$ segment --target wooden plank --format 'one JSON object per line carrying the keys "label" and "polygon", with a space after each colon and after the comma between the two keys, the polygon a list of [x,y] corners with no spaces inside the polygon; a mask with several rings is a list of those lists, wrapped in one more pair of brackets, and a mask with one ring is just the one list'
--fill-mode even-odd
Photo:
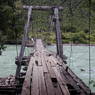
{"label": "wooden plank", "polygon": [[41,52],[39,52],[39,57],[38,55],[39,59],[39,66],[42,66],[42,60],[41,56],[42,56]]}
{"label": "wooden plank", "polygon": [[52,68],[50,67],[53,65],[49,64],[48,64],[50,61],[49,59],[47,63],[48,67],[49,73],[49,74],[52,81],[52,83],[54,87],[54,89],[55,95],[63,95],[61,90],[59,86],[59,84],[57,80],[56,76]]}
{"label": "wooden plank", "polygon": [[54,67],[57,65],[62,66],[62,65],[57,59],[57,57],[56,59],[53,55],[49,57],[49,59],[51,62],[51,66]]}
{"label": "wooden plank", "polygon": [[[48,73],[45,73],[45,81],[47,90],[47,94],[50,95],[55,95],[55,90],[52,82],[50,77]],[[59,93],[58,95],[60,95]]]}
{"label": "wooden plank", "polygon": [[38,67],[39,73],[39,87],[40,95],[47,95],[46,87],[45,83],[43,70],[42,66],[40,66]]}
{"label": "wooden plank", "polygon": [[46,63],[47,65],[48,71],[50,75],[51,79],[56,79],[56,76],[54,71],[51,67],[49,59]]}
{"label": "wooden plank", "polygon": [[70,95],[70,94],[66,85],[66,84],[62,78],[56,67],[52,67],[54,70],[59,84],[64,95]]}
{"label": "wooden plank", "polygon": [[59,61],[55,56],[52,56],[52,60],[55,61],[53,62],[60,66],[62,66],[62,63],[60,62]]}
{"label": "wooden plank", "polygon": [[[54,56],[51,56],[50,61],[52,61],[51,66],[52,67],[56,67],[56,68],[60,74],[61,70],[59,69],[63,67],[58,65],[60,64],[57,63],[59,63],[57,59],[56,60]],[[67,83],[66,78],[65,76],[61,76],[65,83]],[[52,65],[53,64],[55,65]]]}
{"label": "wooden plank", "polygon": [[48,57],[49,59],[49,61],[52,67],[54,67],[58,64],[54,62],[52,58],[52,56]]}
{"label": "wooden plank", "polygon": [[41,60],[42,58],[42,64],[44,73],[48,73],[48,70],[46,65],[46,61],[47,57],[46,57],[45,53],[42,53]]}
{"label": "wooden plank", "polygon": [[38,61],[38,66],[42,66],[41,57],[41,56],[40,52],[36,53],[38,54],[36,57],[36,61]]}
{"label": "wooden plank", "polygon": [[63,91],[60,89],[59,83],[56,83],[56,87],[54,88],[55,94],[56,95],[65,95],[61,92]]}
{"label": "wooden plank", "polygon": [[31,76],[34,62],[34,58],[32,56],[31,59],[29,63],[28,69],[26,73],[25,79],[23,85],[21,95],[30,95],[30,90],[31,80]]}
{"label": "wooden plank", "polygon": [[32,83],[31,86],[32,84],[31,89],[31,95],[39,95],[39,75],[38,66],[35,64],[33,68],[33,74],[32,79]]}

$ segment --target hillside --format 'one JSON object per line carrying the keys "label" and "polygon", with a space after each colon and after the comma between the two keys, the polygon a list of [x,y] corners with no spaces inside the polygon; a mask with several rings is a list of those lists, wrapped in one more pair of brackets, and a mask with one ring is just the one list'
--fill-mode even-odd
{"label": "hillside", "polygon": [[[71,42],[79,44],[80,43],[87,44],[89,41],[89,27],[88,29],[89,23],[89,0],[88,1],[87,3],[87,0],[21,0],[16,0],[13,2],[9,0],[1,0],[0,3],[0,23],[0,27],[1,35],[3,35],[7,42],[13,41],[20,40],[23,32],[23,28],[27,17],[26,18],[27,14],[26,11],[22,10],[21,6],[24,5],[37,5],[62,6],[64,7],[64,9],[61,13],[60,11],[61,27],[62,33],[63,43],[69,43]],[[31,31],[29,35],[33,37],[43,37],[43,39],[49,43],[54,43],[55,41],[55,37],[53,21],[52,16],[53,12],[51,11],[46,12],[44,11],[33,11],[32,18],[33,18],[31,24],[32,22],[32,26],[30,27],[30,31]],[[94,44],[95,44],[95,36],[94,38],[95,32],[95,5],[95,0],[92,0],[91,15],[91,43]],[[44,32],[41,32],[42,31]]]}

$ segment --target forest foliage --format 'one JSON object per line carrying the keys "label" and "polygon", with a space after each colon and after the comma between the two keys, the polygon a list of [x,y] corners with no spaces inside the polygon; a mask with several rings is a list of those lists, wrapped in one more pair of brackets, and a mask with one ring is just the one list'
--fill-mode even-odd
{"label": "forest foliage", "polygon": [[[84,44],[88,44],[89,42],[89,0],[0,0],[0,39],[0,43],[2,43],[2,39],[4,39],[3,42],[4,44],[4,41],[8,43],[15,43],[21,41],[21,39],[23,34],[24,28],[25,23],[27,19],[27,11],[23,10],[22,7],[24,5],[40,5],[59,6],[63,6],[64,10],[62,11],[60,11],[60,19],[62,35],[62,39],[63,43],[71,43],[80,44],[80,43]],[[49,12],[43,11],[33,11],[31,19],[31,23],[29,31],[30,31],[29,36],[32,37],[40,37],[44,39],[47,43],[55,43],[55,34],[54,23],[52,18],[53,14],[53,11],[47,11]],[[91,44],[95,44],[95,5],[95,0],[92,0],[91,9]]]}

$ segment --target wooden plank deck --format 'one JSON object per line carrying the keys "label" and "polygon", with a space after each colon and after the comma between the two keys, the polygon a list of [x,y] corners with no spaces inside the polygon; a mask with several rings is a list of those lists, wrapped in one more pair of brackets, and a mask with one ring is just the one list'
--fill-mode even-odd
{"label": "wooden plank deck", "polygon": [[[31,57],[26,74],[23,85],[21,95],[89,95],[90,89],[88,89],[84,84],[83,85],[81,81],[77,79],[75,75],[74,75],[71,76],[68,72],[67,70],[66,72],[66,66],[64,67],[63,63],[56,58],[52,55],[46,54],[49,53],[44,47],[41,40],[39,39],[37,39],[36,42],[35,51],[33,55]],[[77,84],[77,80],[78,80],[80,84],[78,86]],[[84,91],[87,90],[89,91]],[[73,79],[72,77],[73,76]],[[77,94],[74,94],[75,93]]]}
{"label": "wooden plank deck", "polygon": [[30,95],[30,90],[31,80],[31,76],[34,63],[34,58],[32,56],[29,64],[28,69],[26,73],[25,79],[23,84],[22,93],[21,95]]}

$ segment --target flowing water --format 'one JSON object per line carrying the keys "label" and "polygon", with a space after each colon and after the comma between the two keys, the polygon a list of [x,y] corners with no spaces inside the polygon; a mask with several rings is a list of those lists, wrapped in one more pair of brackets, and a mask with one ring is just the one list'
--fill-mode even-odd
{"label": "flowing water", "polygon": [[[89,47],[87,46],[73,46],[73,48],[72,53],[71,53],[71,49],[70,45],[66,45],[62,46],[64,47],[63,51],[66,56],[68,57],[67,62],[68,64],[66,65],[70,66],[70,67],[75,73],[79,77],[88,85],[89,81]],[[2,56],[0,56],[0,77],[5,77],[10,75],[11,74],[15,74],[16,68],[15,62],[15,58],[17,55],[16,46],[10,45],[8,45],[6,49],[7,50],[3,52]],[[91,89],[94,93],[95,91],[95,46],[91,46]],[[47,49],[53,52],[56,52],[56,46],[54,45],[50,46],[47,46]],[[25,56],[26,54],[27,56],[32,49],[26,48],[25,52]],[[20,46],[18,46],[18,53],[20,49]],[[71,54],[71,58],[70,55],[70,53]]]}

